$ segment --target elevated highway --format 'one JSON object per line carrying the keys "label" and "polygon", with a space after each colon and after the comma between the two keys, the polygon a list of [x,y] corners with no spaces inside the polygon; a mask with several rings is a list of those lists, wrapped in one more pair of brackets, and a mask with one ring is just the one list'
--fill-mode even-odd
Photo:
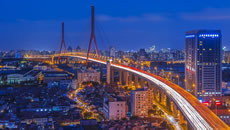
{"label": "elevated highway", "polygon": [[[184,89],[177,85],[169,81],[151,73],[135,68],[125,65],[111,63],[111,66],[117,69],[119,69],[133,73],[141,77],[150,81],[165,92],[168,97],[170,97],[173,102],[178,108],[184,116],[191,128],[196,129],[203,130],[207,129],[210,130],[214,129],[223,130],[229,130],[230,128],[228,125],[227,125],[207,107],[198,101],[198,99]],[[100,60],[93,58],[89,58],[89,61],[107,65],[107,59],[105,60]],[[70,57],[75,58],[86,59],[86,56],[82,56],[70,53],[64,55]]]}

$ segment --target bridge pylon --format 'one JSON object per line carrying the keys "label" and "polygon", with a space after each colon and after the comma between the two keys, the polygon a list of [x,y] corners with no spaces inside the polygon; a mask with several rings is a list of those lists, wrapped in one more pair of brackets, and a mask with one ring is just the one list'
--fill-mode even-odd
{"label": "bridge pylon", "polygon": [[61,62],[61,57],[62,49],[64,49],[64,55],[66,52],[66,46],[64,38],[64,22],[62,22],[62,37],[61,44],[59,52],[58,61],[59,65]]}
{"label": "bridge pylon", "polygon": [[94,39],[95,50],[96,48],[97,59],[99,59],[99,52],[97,46],[95,34],[95,26],[94,11],[94,6],[91,6],[91,34],[89,44],[87,55],[86,64],[88,67],[88,61],[89,55],[91,48],[92,42]]}

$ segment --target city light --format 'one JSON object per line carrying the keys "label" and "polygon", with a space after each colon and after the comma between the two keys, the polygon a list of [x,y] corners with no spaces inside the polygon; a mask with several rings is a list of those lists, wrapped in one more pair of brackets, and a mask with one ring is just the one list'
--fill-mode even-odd
{"label": "city light", "polygon": [[207,37],[211,37],[214,38],[219,37],[219,34],[200,34],[199,37],[205,37],[203,38]]}
{"label": "city light", "polygon": [[196,36],[194,35],[186,35],[185,38],[194,38]]}
{"label": "city light", "polygon": [[[49,1],[25,2],[0,2],[1,6],[0,10],[2,14],[0,18],[1,35],[0,66],[0,129],[96,129],[166,129],[185,130],[189,129],[200,130],[230,130],[230,102],[229,98],[230,90],[230,56],[229,43],[228,17],[222,17],[223,10],[230,6],[226,4],[228,0],[213,3],[201,1],[190,4],[172,1],[163,2],[155,1],[126,1],[110,2],[104,0],[91,2],[70,1],[54,2]],[[212,12],[211,16],[206,12]]]}
{"label": "city light", "polygon": [[[144,77],[159,85],[159,87],[162,87],[162,89],[165,89],[167,93],[173,97],[175,102],[179,105],[180,109],[182,109],[185,114],[186,117],[191,117],[187,119],[191,122],[195,128],[200,129],[212,129],[212,128],[205,120],[188,101],[184,98],[178,93],[169,86],[158,80],[148,75],[138,71],[131,69],[127,67],[123,67],[118,65],[112,64],[111,65],[111,66],[125,70],[129,71]],[[106,64],[106,62],[94,59],[89,58],[89,60],[100,63],[105,64]],[[73,56],[71,57],[76,57],[84,59],[86,59],[86,57],[78,56]]]}

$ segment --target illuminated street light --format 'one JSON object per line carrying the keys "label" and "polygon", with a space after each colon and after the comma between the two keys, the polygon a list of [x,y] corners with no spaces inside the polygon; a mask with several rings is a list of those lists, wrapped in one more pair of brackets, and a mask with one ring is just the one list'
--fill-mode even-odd
{"label": "illuminated street light", "polygon": [[177,73],[176,77],[178,80],[178,86],[179,84],[179,75]]}

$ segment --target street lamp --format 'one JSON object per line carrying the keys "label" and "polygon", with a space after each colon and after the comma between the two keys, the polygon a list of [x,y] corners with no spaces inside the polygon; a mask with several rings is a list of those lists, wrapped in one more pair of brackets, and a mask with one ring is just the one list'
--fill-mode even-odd
{"label": "street lamp", "polygon": [[170,79],[171,75],[171,72],[169,72],[168,75],[169,80],[171,80],[171,77]]}
{"label": "street lamp", "polygon": [[157,66],[154,67],[155,73],[156,75],[157,73]]}
{"label": "street lamp", "polygon": [[178,81],[178,86],[179,84],[179,75],[177,73],[176,77]]}
{"label": "street lamp", "polygon": [[202,96],[203,102],[205,99],[204,98],[205,90],[202,90]]}
{"label": "street lamp", "polygon": [[217,114],[217,109],[216,98],[213,98],[214,103],[215,101],[215,105],[216,111],[215,109],[216,112],[216,116]]}

